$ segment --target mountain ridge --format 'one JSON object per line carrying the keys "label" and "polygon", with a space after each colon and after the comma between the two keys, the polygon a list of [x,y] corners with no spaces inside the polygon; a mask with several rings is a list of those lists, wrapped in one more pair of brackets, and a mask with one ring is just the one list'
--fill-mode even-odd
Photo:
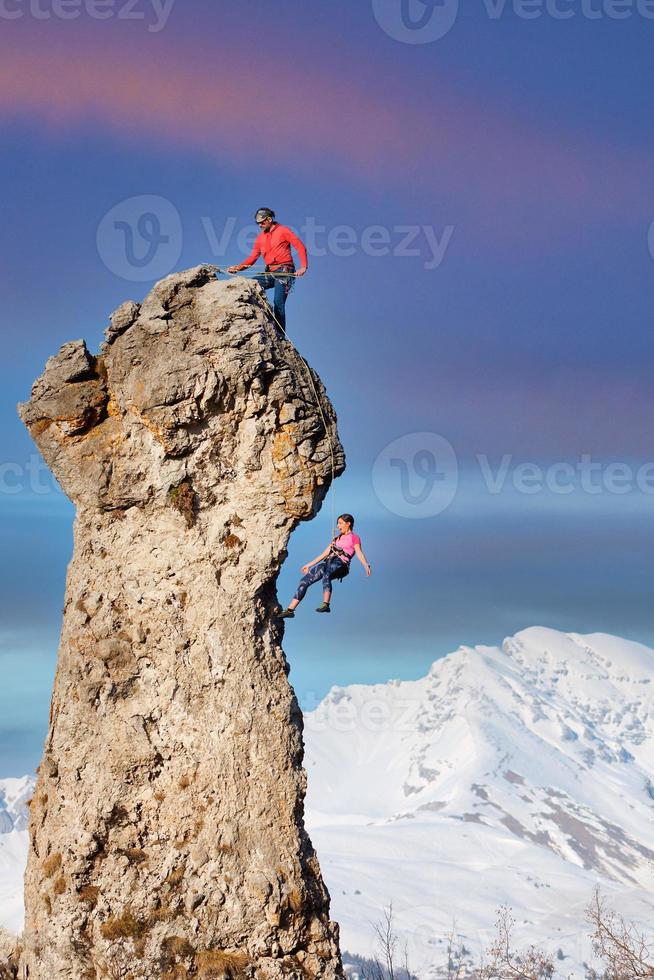
{"label": "mountain ridge", "polygon": [[[479,951],[490,936],[488,925],[496,907],[508,902],[529,922],[527,942],[555,938],[559,921],[566,924],[569,954],[579,972],[590,957],[589,944],[576,938],[587,930],[582,915],[596,884],[617,895],[644,923],[653,906],[654,836],[648,774],[654,769],[654,690],[651,684],[654,652],[643,645],[604,634],[565,633],[534,626],[506,639],[500,647],[463,647],[435,662],[422,679],[334,688],[306,719],[307,820],[320,851],[347,949],[370,953],[370,938],[358,923],[377,918],[381,907],[393,900],[403,939],[415,933],[411,909],[429,906],[433,929],[420,925],[414,952],[420,976],[430,976],[432,945],[446,932],[453,908],[462,927],[473,928],[467,944]],[[467,903],[459,899],[466,880],[480,893]],[[573,911],[558,915],[562,894]],[[378,887],[368,890],[359,883],[377,878]],[[405,874],[408,867],[416,877],[415,888]]]}

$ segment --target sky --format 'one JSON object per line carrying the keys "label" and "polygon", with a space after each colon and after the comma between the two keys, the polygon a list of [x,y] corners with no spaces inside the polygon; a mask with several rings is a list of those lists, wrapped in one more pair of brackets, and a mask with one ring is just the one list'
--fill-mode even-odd
{"label": "sky", "polygon": [[[335,510],[353,512],[374,574],[368,581],[358,567],[334,593],[334,614],[317,618],[312,594],[285,633],[292,682],[303,706],[312,707],[332,685],[419,677],[434,659],[463,644],[494,643],[526,626],[541,625],[580,632],[603,631],[654,644],[651,605],[654,482],[651,313],[654,284],[654,134],[652,124],[654,5],[646,0],[467,0],[350,0],[229,3],[216,0],[0,0],[0,178],[4,192],[1,240],[0,529],[0,776],[19,775],[36,767],[45,731],[71,543],[73,508],[53,484],[15,412],[47,360],[64,342],[81,337],[96,351],[110,314],[126,299],[141,300],[158,278],[201,262],[236,263],[249,251],[255,209],[269,205],[308,242],[311,268],[288,301],[288,333],[324,381],[335,407],[349,468],[333,489]],[[321,550],[330,533],[331,499],[317,517],[295,531],[279,582],[280,600],[289,600],[302,564]]]}

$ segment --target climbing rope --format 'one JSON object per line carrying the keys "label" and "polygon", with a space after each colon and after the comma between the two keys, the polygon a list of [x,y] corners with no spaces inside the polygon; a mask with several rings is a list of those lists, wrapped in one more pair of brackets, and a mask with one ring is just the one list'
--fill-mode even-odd
{"label": "climbing rope", "polygon": [[268,275],[277,278],[300,278],[299,273],[288,272],[266,271],[245,275],[242,273],[230,273],[225,270],[219,269],[221,273],[229,275],[238,275],[241,277],[248,279],[256,279],[263,275]]}
{"label": "climbing rope", "polygon": [[[335,462],[334,447],[321,399],[314,382],[312,372],[307,362],[297,349],[284,328],[277,318],[271,305],[271,314],[280,332],[291,345],[297,356],[304,365],[322,420],[329,445],[331,468],[331,484],[330,488],[331,506],[331,531],[330,540],[332,540],[336,529],[334,480],[335,482]],[[270,272],[244,276],[242,278],[254,279],[261,275],[270,275],[276,278],[286,277],[291,278],[299,278],[296,273]],[[231,273],[227,270],[217,267],[217,271],[224,275],[242,275],[242,273]],[[288,362],[293,370],[293,365]]]}

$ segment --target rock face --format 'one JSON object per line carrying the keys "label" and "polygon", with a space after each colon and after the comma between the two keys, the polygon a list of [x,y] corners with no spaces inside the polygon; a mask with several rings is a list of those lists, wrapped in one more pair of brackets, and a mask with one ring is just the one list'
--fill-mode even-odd
{"label": "rock face", "polygon": [[303,821],[302,716],[287,677],[274,584],[292,528],[317,512],[334,474],[345,469],[334,413],[317,376],[313,375],[321,411],[304,363],[290,343],[278,337],[260,287],[242,278],[219,284],[205,265],[159,282],[142,305],[124,304],[114,315],[99,357],[91,356],[82,340],[66,344],[48,364],[19,413],[76,510],[74,554],[68,573],[63,626],[47,741],[30,813],[31,844],[26,881],[26,923],[18,976],[32,980],[123,978],[333,978],[341,976],[337,925],[329,920],[329,899]]}
{"label": "rock face", "polygon": [[18,952],[16,948],[16,938],[0,926],[0,980],[12,980],[16,975],[17,962]]}

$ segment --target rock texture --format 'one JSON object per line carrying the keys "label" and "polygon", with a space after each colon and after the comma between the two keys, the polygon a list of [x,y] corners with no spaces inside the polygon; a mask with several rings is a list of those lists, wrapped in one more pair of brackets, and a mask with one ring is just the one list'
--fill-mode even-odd
{"label": "rock texture", "polygon": [[64,616],[49,730],[30,816],[31,845],[26,881],[26,923],[18,976],[35,980],[125,979],[341,977],[337,925],[329,920],[329,899],[303,821],[302,717],[288,678],[274,585],[292,528],[317,512],[334,473],[345,468],[334,412],[316,375],[321,413],[304,364],[291,344],[278,336],[259,286],[242,278],[219,284],[205,265],[161,281],[141,305],[126,303],[114,315],[99,357],[91,356],[82,340],[66,344],[48,363],[20,414],[65,492],[76,506],[74,555],[68,571]]}
{"label": "rock texture", "polygon": [[0,980],[12,980],[16,975],[17,964],[19,952],[17,948],[17,944],[16,937],[12,935],[0,926]]}

